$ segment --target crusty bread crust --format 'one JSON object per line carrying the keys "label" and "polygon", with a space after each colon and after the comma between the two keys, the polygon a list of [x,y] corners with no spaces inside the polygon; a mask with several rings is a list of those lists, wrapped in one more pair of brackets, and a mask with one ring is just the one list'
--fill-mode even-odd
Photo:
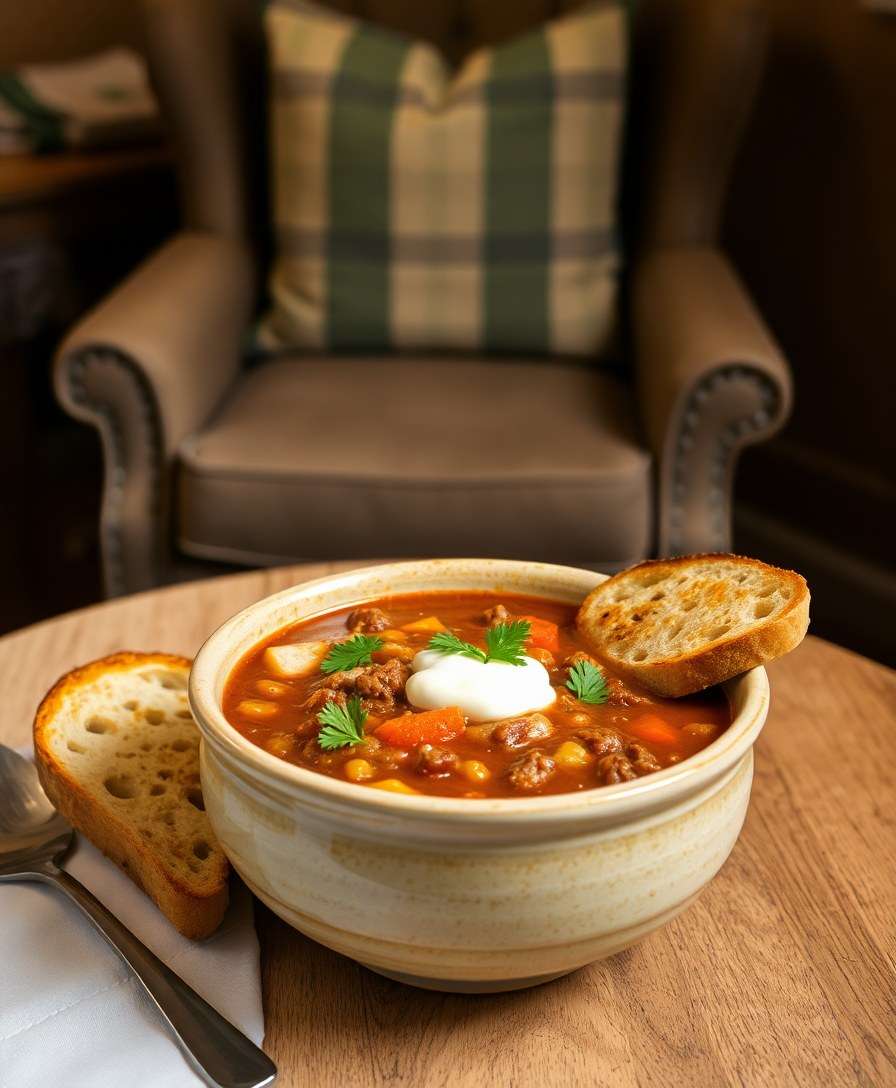
{"label": "crusty bread crust", "polygon": [[201,878],[187,880],[159,854],[158,848],[141,836],[132,822],[120,817],[114,806],[86,786],[54,752],[52,743],[55,731],[61,729],[78,696],[109,674],[127,672],[153,666],[188,674],[191,660],[166,653],[137,653],[125,651],[94,661],[62,676],[44,697],[36,713],[33,730],[36,766],[43,788],[51,801],[70,823],[120,867],[149,896],[182,934],[195,939],[206,937],[218,927],[228,904],[228,863],[216,843],[209,824],[205,836],[214,845],[214,853]]}
{"label": "crusty bread crust", "polygon": [[[691,694],[724,681],[785,654],[800,644],[808,628],[810,595],[804,578],[796,572],[776,568],[750,558],[720,553],[647,561],[609,578],[588,595],[577,615],[577,627],[596,655],[617,672],[661,696],[678,697]],[[733,622],[734,632],[728,637],[709,637],[720,617],[729,618],[732,610],[761,605],[762,597],[750,597],[750,586],[723,585],[722,568],[740,570],[746,583],[760,578],[774,589],[776,606],[768,617]],[[648,653],[643,661],[630,660],[632,646],[641,651],[655,643],[656,634],[683,612],[705,617],[707,634],[695,644],[693,635],[687,644],[667,640],[666,652],[660,657]],[[646,599],[641,591],[636,601],[621,598],[629,590],[640,591],[652,586],[665,589],[661,600]],[[719,581],[707,580],[707,570],[720,569]]]}

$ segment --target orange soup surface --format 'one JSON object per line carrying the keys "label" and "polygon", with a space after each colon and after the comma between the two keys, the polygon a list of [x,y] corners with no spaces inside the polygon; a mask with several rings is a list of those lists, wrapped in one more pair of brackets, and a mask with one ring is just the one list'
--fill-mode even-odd
{"label": "orange soup surface", "polygon": [[[222,709],[229,722],[250,741],[290,763],[368,788],[462,798],[511,798],[557,794],[632,781],[688,758],[716,739],[730,723],[729,705],[719,689],[676,700],[658,698],[625,682],[593,656],[575,626],[576,607],[547,599],[504,593],[442,591],[395,596],[328,613],[277,632],[248,652],[234,669],[226,685]],[[411,702],[407,690],[417,656],[438,635],[441,642],[467,644],[486,656],[491,638],[501,642],[522,630],[528,631],[521,652],[544,668],[528,667],[539,683],[549,684],[555,697],[550,705],[483,721],[455,705],[425,708]],[[504,664],[498,676],[505,690],[524,681],[515,664]],[[482,663],[469,652],[443,655],[464,658],[459,668],[478,679]],[[365,660],[355,664],[350,655],[372,646]],[[427,656],[440,665],[440,654]]]}

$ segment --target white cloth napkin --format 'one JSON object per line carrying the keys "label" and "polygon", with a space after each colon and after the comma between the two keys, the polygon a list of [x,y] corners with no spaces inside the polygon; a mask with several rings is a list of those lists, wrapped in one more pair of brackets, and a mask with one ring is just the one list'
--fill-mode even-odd
{"label": "white cloth napkin", "polygon": [[[46,885],[23,883],[0,883],[0,1087],[5,1088],[192,1088],[203,1083],[188,1065],[129,971],[83,915],[62,893]],[[260,1045],[264,1035],[258,947],[249,891],[235,880],[231,903],[220,929],[206,941],[194,942],[182,937],[135,885],[84,838],[76,835],[76,845],[63,866],[95,894],[110,910],[170,967],[230,1021]]]}

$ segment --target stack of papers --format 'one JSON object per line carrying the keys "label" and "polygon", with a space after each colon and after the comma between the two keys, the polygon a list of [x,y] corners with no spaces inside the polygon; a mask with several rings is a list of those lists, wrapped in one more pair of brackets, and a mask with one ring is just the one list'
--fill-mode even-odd
{"label": "stack of papers", "polygon": [[26,66],[0,73],[0,154],[16,154],[74,148],[109,146],[146,140],[157,136],[160,128],[158,106],[151,90],[144,62],[135,52],[122,48],[67,63]]}

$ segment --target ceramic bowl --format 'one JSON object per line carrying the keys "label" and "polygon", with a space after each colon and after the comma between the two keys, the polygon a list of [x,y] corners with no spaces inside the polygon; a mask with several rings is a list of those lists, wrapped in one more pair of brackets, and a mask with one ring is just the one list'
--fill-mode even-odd
{"label": "ceramic bowl", "polygon": [[476,992],[514,989],[543,982],[620,951],[663,925],[689,905],[722,866],[734,846],[747,810],[753,771],[752,747],[766,719],[769,697],[766,673],[760,667],[725,684],[734,722],[713,744],[681,763],[629,783],[539,798],[467,799],[401,795],[368,789],[289,764],[248,741],[227,722],[220,707],[225,680],[242,655],[270,633],[304,618],[390,594],[427,590],[474,589],[527,593],[577,603],[605,577],[592,571],[520,561],[449,559],[405,562],[356,570],[297,585],[253,604],[222,625],[201,648],[190,677],[190,702],[202,735],[201,772],[206,808],[217,836],[240,877],[265,904],[299,931],[387,976],[427,988]]}

